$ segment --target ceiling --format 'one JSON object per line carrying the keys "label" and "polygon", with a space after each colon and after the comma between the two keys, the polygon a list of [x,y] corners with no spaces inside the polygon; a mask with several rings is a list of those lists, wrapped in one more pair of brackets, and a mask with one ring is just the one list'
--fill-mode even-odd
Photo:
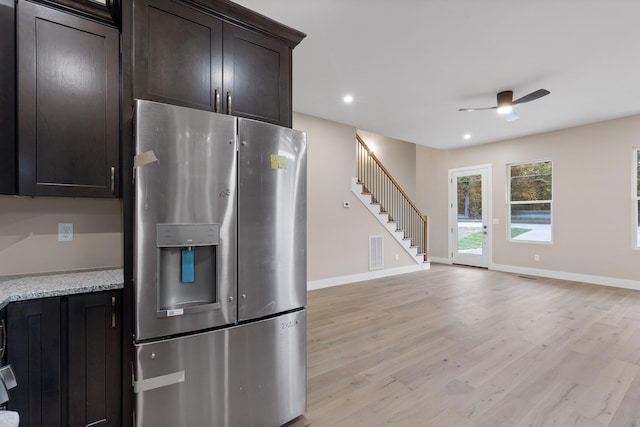
{"label": "ceiling", "polygon": [[[308,34],[293,53],[293,107],[295,111],[343,123],[383,135],[440,149],[450,149],[507,139],[640,113],[640,0],[243,0],[236,0],[242,5]],[[494,111],[459,112],[457,108],[496,106],[496,92],[513,89],[515,99],[541,88],[549,89],[550,95],[516,107],[520,120],[507,122]],[[346,93],[355,97],[351,104],[342,103]],[[471,139],[462,139],[467,132]]]}

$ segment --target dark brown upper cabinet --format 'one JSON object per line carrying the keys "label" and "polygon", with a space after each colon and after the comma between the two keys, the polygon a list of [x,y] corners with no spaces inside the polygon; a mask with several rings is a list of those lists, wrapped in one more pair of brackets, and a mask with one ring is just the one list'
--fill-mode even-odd
{"label": "dark brown upper cabinet", "polygon": [[18,94],[18,193],[23,195],[42,196],[104,197],[119,197],[119,33],[117,28],[27,1],[19,1],[17,7],[17,48]]}
{"label": "dark brown upper cabinet", "polygon": [[91,19],[100,21],[120,27],[121,17],[121,0],[33,0],[49,4],[62,10],[69,10],[78,15],[91,18]]}
{"label": "dark brown upper cabinet", "polygon": [[[305,35],[283,26],[229,2],[183,2],[168,0],[134,0],[134,52],[134,97],[250,118],[291,127],[291,77],[292,49]],[[277,32],[284,30],[284,35]]]}
{"label": "dark brown upper cabinet", "polygon": [[136,2],[134,19],[136,51],[134,93],[135,98],[145,99],[207,110],[216,111],[216,99],[220,100],[220,91],[222,87],[222,21],[218,20],[191,8],[169,0],[142,0]]}
{"label": "dark brown upper cabinet", "polygon": [[224,68],[223,76],[224,88],[224,111],[230,114],[254,119],[290,127],[291,123],[291,65],[292,61],[290,48],[285,44],[277,40],[237,26],[225,23],[223,36]]}
{"label": "dark brown upper cabinet", "polygon": [[0,1],[0,194],[15,194],[16,188],[15,128],[15,14],[14,3]]}

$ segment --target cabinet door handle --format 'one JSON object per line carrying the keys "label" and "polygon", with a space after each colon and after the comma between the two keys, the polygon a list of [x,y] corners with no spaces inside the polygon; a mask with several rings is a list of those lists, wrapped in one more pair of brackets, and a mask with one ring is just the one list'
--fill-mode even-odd
{"label": "cabinet door handle", "polygon": [[111,169],[111,187],[110,185],[111,193],[114,194],[115,194],[115,167],[112,166]]}
{"label": "cabinet door handle", "polygon": [[220,112],[220,92],[218,88],[216,88],[215,91],[215,112],[218,113]]}
{"label": "cabinet door handle", "polygon": [[115,311],[116,303],[116,297],[111,297],[111,306],[112,310],[111,315],[111,324],[112,328],[116,328],[116,309]]}
{"label": "cabinet door handle", "polygon": [[0,348],[0,358],[4,357],[5,352],[6,350],[7,338],[7,334],[6,327],[4,319],[0,320],[0,332],[2,335],[2,345]]}
{"label": "cabinet door handle", "polygon": [[231,91],[228,91],[227,94],[227,114],[230,115],[232,111],[232,98]]}

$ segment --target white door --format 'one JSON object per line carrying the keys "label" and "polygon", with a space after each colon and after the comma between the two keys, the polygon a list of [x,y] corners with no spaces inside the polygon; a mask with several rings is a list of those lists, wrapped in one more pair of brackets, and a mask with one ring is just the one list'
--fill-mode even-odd
{"label": "white door", "polygon": [[488,199],[489,189],[490,165],[466,169],[450,170],[450,235],[451,259],[454,264],[461,264],[479,267],[488,267],[490,256],[490,227],[488,221],[490,217],[490,204]]}

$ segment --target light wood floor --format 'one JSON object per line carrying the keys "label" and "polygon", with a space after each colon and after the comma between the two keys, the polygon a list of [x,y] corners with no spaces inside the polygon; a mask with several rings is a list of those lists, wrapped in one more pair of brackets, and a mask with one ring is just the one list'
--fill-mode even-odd
{"label": "light wood floor", "polygon": [[431,270],[308,292],[308,411],[292,425],[296,427],[349,426],[427,426],[431,427],[500,426],[640,426],[640,292],[543,278],[536,279],[478,269],[434,264]]}

